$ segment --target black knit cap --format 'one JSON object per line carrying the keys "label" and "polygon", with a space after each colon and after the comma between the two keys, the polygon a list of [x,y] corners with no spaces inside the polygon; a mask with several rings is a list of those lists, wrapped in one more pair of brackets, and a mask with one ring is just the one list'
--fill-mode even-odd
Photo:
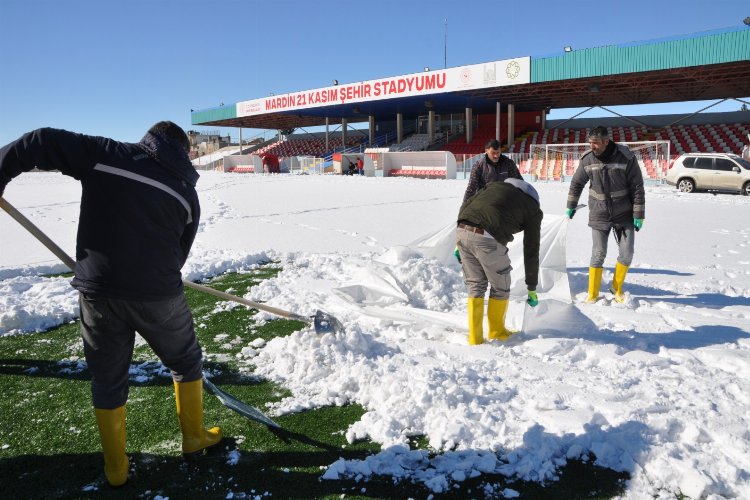
{"label": "black knit cap", "polygon": [[151,127],[148,132],[153,135],[160,137],[181,147],[185,152],[189,152],[190,148],[189,138],[183,129],[173,122],[169,121],[160,121]]}

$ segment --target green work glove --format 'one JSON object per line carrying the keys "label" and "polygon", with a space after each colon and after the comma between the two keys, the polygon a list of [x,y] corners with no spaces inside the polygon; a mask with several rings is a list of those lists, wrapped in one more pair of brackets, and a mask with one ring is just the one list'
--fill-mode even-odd
{"label": "green work glove", "polygon": [[575,213],[576,213],[576,209],[572,208],[568,208],[565,213],[568,218],[571,219],[573,218]]}
{"label": "green work glove", "polygon": [[633,221],[634,226],[636,231],[638,231],[642,228],[644,220],[645,219],[634,218]]}
{"label": "green work glove", "polygon": [[533,307],[537,306],[539,302],[537,293],[534,291],[529,290],[528,293],[528,297],[526,302],[532,307]]}
{"label": "green work glove", "polygon": [[454,255],[458,262],[461,263],[462,263],[458,247],[457,246],[454,250]]}

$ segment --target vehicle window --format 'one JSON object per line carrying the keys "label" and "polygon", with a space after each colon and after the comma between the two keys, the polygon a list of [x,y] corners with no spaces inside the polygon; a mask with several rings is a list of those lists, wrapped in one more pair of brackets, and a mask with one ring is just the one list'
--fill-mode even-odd
{"label": "vehicle window", "polygon": [[708,170],[712,169],[713,159],[714,158],[704,157],[703,157],[696,158],[694,168],[699,169],[703,169]]}
{"label": "vehicle window", "polygon": [[688,157],[683,159],[683,166],[686,168],[693,168],[694,163],[696,158],[694,157]]}
{"label": "vehicle window", "polygon": [[735,158],[736,162],[740,164],[744,169],[749,170],[750,170],[750,161],[740,158]]}
{"label": "vehicle window", "polygon": [[731,171],[736,166],[735,163],[730,160],[722,158],[715,158],[715,170],[724,171]]}

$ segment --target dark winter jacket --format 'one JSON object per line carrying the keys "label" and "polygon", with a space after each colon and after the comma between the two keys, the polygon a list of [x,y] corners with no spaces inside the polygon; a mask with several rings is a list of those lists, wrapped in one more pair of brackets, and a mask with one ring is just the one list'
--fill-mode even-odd
{"label": "dark winter jacket", "polygon": [[523,243],[525,274],[525,282],[529,290],[535,290],[538,282],[540,238],[540,231],[543,214],[538,203],[532,198],[515,187],[504,182],[492,182],[462,205],[458,215],[458,222],[468,223],[473,226],[481,228],[488,232],[501,244],[506,245],[514,239],[514,234],[524,231]]}
{"label": "dark winter jacket", "polygon": [[0,177],[8,180],[35,167],[44,170],[58,170],[81,181],[82,193],[76,250],[76,268],[72,286],[85,293],[107,297],[142,300],[166,299],[182,293],[181,271],[194,240],[200,219],[200,207],[195,185],[199,176],[180,147],[161,137],[148,134],[137,144],[117,142],[107,138],[82,135],[62,130],[44,128],[27,133],[18,140],[0,149]]}
{"label": "dark winter jacket", "polygon": [[567,201],[567,208],[575,208],[586,184],[590,182],[588,206],[589,214],[589,226],[595,229],[608,231],[612,226],[633,228],[633,218],[645,219],[645,193],[641,170],[633,153],[627,147],[611,142],[612,152],[606,151],[602,157],[598,158],[590,151],[583,156],[571,181]]}
{"label": "dark winter jacket", "polygon": [[491,182],[502,182],[509,177],[514,178],[523,179],[515,163],[511,159],[501,154],[497,163],[492,163],[485,154],[482,158],[473,165],[463,200],[464,203],[472,196],[482,189]]}

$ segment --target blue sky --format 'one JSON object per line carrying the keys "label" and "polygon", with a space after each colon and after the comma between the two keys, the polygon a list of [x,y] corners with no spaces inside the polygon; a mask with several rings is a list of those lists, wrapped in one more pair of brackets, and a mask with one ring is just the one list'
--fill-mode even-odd
{"label": "blue sky", "polygon": [[[279,1],[225,0],[220,2],[181,0],[2,0],[0,42],[3,69],[0,83],[0,145],[38,127],[50,126],[127,141],[138,141],[151,123],[168,118],[187,129],[210,130],[190,125],[190,111],[269,95],[328,86],[334,78],[343,83],[417,72],[426,67],[442,68],[446,54],[448,67],[523,56],[544,56],[559,53],[564,45],[585,48],[741,26],[750,13],[749,0],[681,0],[602,2],[568,2],[537,0],[533,2],[431,0],[318,1]],[[664,105],[632,114],[695,112],[706,104]],[[712,110],[737,110],[741,104],[733,101]],[[567,118],[575,112],[554,110],[551,118]],[[261,131],[243,129],[245,139]],[[444,40],[446,19],[448,23],[446,52]]]}

